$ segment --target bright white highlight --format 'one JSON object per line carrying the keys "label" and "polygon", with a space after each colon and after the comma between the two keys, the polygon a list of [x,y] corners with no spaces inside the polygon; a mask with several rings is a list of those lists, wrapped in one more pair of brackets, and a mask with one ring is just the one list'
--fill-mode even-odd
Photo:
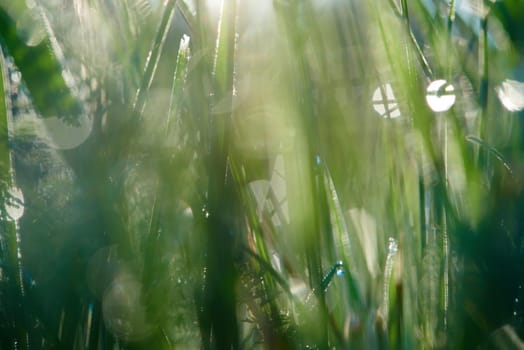
{"label": "bright white highlight", "polygon": [[19,219],[23,216],[24,210],[24,197],[22,192],[18,187],[14,187],[9,190],[10,199],[5,207],[8,215],[8,219],[15,221]]}
{"label": "bright white highlight", "polygon": [[524,84],[518,81],[506,79],[496,88],[496,92],[499,99],[502,104],[508,111],[512,112],[516,112],[520,111],[524,109]]}
{"label": "bright white highlight", "polygon": [[373,107],[378,114],[382,117],[386,119],[392,119],[400,117],[401,115],[391,84],[387,83],[375,89],[372,97]]}
{"label": "bright white highlight", "polygon": [[452,84],[448,84],[446,80],[439,79],[434,81],[430,83],[427,89],[427,93],[426,98],[427,103],[432,110],[436,112],[444,112],[450,109],[454,104],[456,100],[456,96],[454,93],[454,88]]}

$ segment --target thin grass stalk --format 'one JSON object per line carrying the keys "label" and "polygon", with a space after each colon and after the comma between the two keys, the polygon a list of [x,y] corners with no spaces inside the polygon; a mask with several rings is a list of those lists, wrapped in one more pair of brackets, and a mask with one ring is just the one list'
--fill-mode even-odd
{"label": "thin grass stalk", "polygon": [[[339,294],[344,301],[342,308],[332,314],[327,312],[326,303],[321,304],[321,312],[326,312],[329,325],[330,345],[334,345],[331,341],[331,332],[338,347],[344,348],[349,347],[353,340],[346,332],[341,329],[351,315],[355,317],[360,317],[369,312],[367,309],[367,303],[362,293],[361,284],[358,277],[358,271],[366,264],[358,258],[356,254],[354,244],[358,241],[358,237],[349,231],[347,225],[337,191],[328,168],[323,164],[323,185],[325,189],[327,210],[329,214],[330,225],[331,231],[329,231],[334,241],[335,247],[335,254],[338,261],[330,271],[333,272],[333,268],[339,268],[343,270],[343,277],[344,283]],[[329,274],[322,279],[322,288],[327,289],[326,283]]]}
{"label": "thin grass stalk", "polygon": [[[403,43],[403,52],[397,54],[391,43],[395,41],[388,30],[387,24],[379,15],[377,21],[379,28],[383,45],[387,53],[388,61],[393,69],[395,76],[405,87],[405,95],[410,97],[406,102],[406,106],[412,114],[411,116],[414,129],[420,132],[423,140],[423,146],[429,154],[429,161],[435,163],[438,158],[436,150],[432,142],[432,126],[433,120],[432,115],[424,102],[425,96],[421,91],[421,87],[426,85],[431,79],[433,75],[433,70],[425,56],[420,57],[421,51],[415,47],[415,53],[412,52],[412,36],[411,25],[409,21],[408,6],[406,1],[402,0],[404,26],[405,30],[401,32],[410,37],[406,39],[399,38]],[[420,74],[420,70],[413,58],[414,55],[419,56],[418,62],[422,67],[424,74]],[[380,9],[375,7],[375,12],[380,14]]]}
{"label": "thin grass stalk", "polygon": [[[449,277],[450,273],[449,268],[449,259],[450,252],[448,230],[448,222],[447,213],[448,209],[444,206],[442,209],[442,240],[443,268],[442,284],[443,296],[442,314],[444,331],[447,331],[448,323],[449,295]],[[444,139],[443,149],[444,155],[444,175],[446,190],[449,188],[449,181],[448,140],[448,116],[445,116],[443,127]]]}
{"label": "thin grass stalk", "polygon": [[[153,282],[162,278],[161,274],[165,271],[164,267],[159,265],[159,258],[162,252],[162,240],[160,235],[165,235],[170,233],[160,231],[162,220],[165,216],[166,207],[164,203],[167,203],[166,193],[160,183],[157,181],[154,186],[155,190],[148,231],[146,236],[143,261],[142,285],[145,286],[144,292],[145,292],[146,305],[149,305],[148,312],[149,318],[159,320],[158,315],[166,312],[155,305],[159,305],[157,285]],[[171,131],[175,130],[176,142],[180,142],[179,138],[183,131],[180,119],[180,113],[182,106],[182,96],[185,87],[189,58],[190,60],[189,47],[189,37],[183,37],[180,42],[172,80],[171,93],[166,119],[165,137],[169,137]],[[164,324],[159,324],[159,340],[165,348],[171,348],[172,341],[164,329]],[[159,322],[164,322],[162,318]],[[168,31],[169,27],[164,30]]]}
{"label": "thin grass stalk", "polygon": [[[173,79],[166,123],[166,138],[171,128],[171,123],[175,124],[175,132],[181,128],[179,117],[182,105],[182,94],[187,81],[188,67],[190,59],[190,51],[189,46],[190,36],[184,36],[180,41],[173,77]],[[180,129],[177,134],[180,134]]]}
{"label": "thin grass stalk", "polygon": [[144,110],[149,89],[153,81],[160,58],[162,54],[163,48],[166,41],[167,35],[171,27],[172,20],[174,16],[177,0],[166,0],[164,5],[162,18],[157,29],[156,35],[147,57],[141,82],[139,87],[137,90],[133,104],[133,112],[138,115],[142,114]]}
{"label": "thin grass stalk", "polygon": [[511,165],[504,155],[499,151],[495,148],[479,138],[475,136],[471,135],[468,135],[465,137],[466,141],[479,146],[487,152],[488,152],[494,156],[503,166],[508,172],[508,173],[513,175],[514,172]]}
{"label": "thin grass stalk", "polygon": [[[488,120],[489,116],[487,114],[489,88],[489,58],[488,27],[488,14],[485,17],[480,19],[479,46],[479,66],[480,84],[479,88],[480,126],[480,139],[487,140],[488,134]],[[487,154],[488,150],[480,150],[479,155],[479,164],[482,169],[489,169],[489,160]]]}
{"label": "thin grass stalk", "polygon": [[283,287],[284,291],[289,293],[289,288],[284,278],[280,276],[278,272],[273,269],[271,262],[267,245],[262,226],[261,220],[257,214],[255,206],[256,200],[249,189],[244,177],[241,175],[240,166],[234,158],[230,158],[230,167],[232,175],[238,185],[239,192],[241,201],[245,207],[247,223],[250,231],[253,236],[254,246],[252,247],[246,247],[246,251],[256,259],[271,276],[265,273],[264,278],[265,283],[272,289],[276,289],[275,281]]}
{"label": "thin grass stalk", "polygon": [[396,16],[400,18],[401,17],[403,16],[402,7],[402,5],[399,6],[399,4],[398,0],[388,0],[388,2],[391,8],[394,12]]}
{"label": "thin grass stalk", "polygon": [[[146,298],[146,304],[150,306],[148,309],[150,317],[154,319],[154,316],[163,311],[153,305],[158,305],[158,301],[156,297],[157,287],[154,282],[162,268],[158,264],[158,253],[162,251],[160,234],[164,235],[167,233],[160,233],[160,228],[162,217],[166,215],[164,213],[163,203],[166,203],[165,192],[158,181],[155,185],[155,192],[149,227],[146,237],[146,243],[144,257],[144,268],[142,285],[146,286],[145,290]],[[166,119],[165,136],[168,137],[172,128],[174,128],[177,136],[182,134],[182,126],[179,119],[182,102],[182,96],[186,82],[187,70],[187,66],[190,58],[189,51],[189,37],[181,39],[180,43],[175,67],[173,75],[173,82],[171,88],[171,94]],[[162,326],[160,326],[161,339],[164,339],[163,345],[169,347],[172,342]]]}
{"label": "thin grass stalk", "polygon": [[451,61],[453,56],[451,53],[451,48],[453,47],[452,42],[453,26],[455,21],[456,11],[456,7],[455,0],[451,0],[449,6],[448,16],[447,21],[447,40],[448,46],[448,53],[447,57],[448,61],[446,65],[447,67],[447,80],[451,82],[452,76],[452,65]]}
{"label": "thin grass stalk", "polygon": [[426,77],[433,78],[433,71],[421,48],[416,39],[411,27],[410,19],[409,14],[409,8],[406,0],[401,0],[402,13],[405,21],[406,31],[407,32],[412,45],[416,53],[422,67],[425,73]]}
{"label": "thin grass stalk", "polygon": [[[188,72],[188,80],[194,83],[188,85],[189,104],[191,108],[191,117],[195,119],[194,125],[196,130],[193,136],[199,135],[200,142],[195,145],[196,154],[202,159],[203,168],[207,170],[207,159],[211,150],[210,133],[210,117],[211,105],[209,98],[211,92],[210,85],[208,84],[211,71],[212,54],[208,50],[209,32],[206,6],[202,0],[196,0],[195,5],[196,10],[195,19],[197,26],[192,28],[191,49],[194,55],[192,68]],[[207,261],[204,260],[198,267],[199,273],[196,277],[196,284],[194,292],[194,297],[197,308],[198,324],[202,349],[211,349],[211,323],[209,307],[206,299],[208,274]],[[198,235],[195,239],[199,244],[195,249],[205,249],[209,246],[208,239],[208,226],[209,210],[206,190],[196,195],[191,206],[195,217],[195,231]],[[207,188],[210,180],[206,178],[200,182],[201,188]]]}
{"label": "thin grass stalk", "polygon": [[450,242],[448,232],[448,223],[446,214],[446,210],[444,210],[443,217],[443,235],[442,239],[443,239],[442,245],[444,262],[443,271],[443,282],[442,280],[443,288],[443,304],[442,308],[443,313],[442,317],[443,321],[443,327],[445,332],[448,332],[449,316],[450,294],[450,248]]}
{"label": "thin grass stalk", "polygon": [[[189,59],[189,53],[188,42],[183,38],[180,43],[179,50],[173,75],[173,80],[169,105],[166,120],[165,136],[167,137],[171,129],[172,120],[174,119],[175,127],[181,128],[181,125],[176,125],[180,116],[183,89],[186,82],[187,66]],[[146,251],[152,253],[146,255],[144,264],[147,265],[150,259],[154,259],[156,255],[154,247],[160,223],[160,206],[164,199],[162,195],[162,191],[158,182],[155,185],[155,192],[153,206],[147,235],[148,247]],[[151,275],[152,271],[145,269],[144,276]],[[149,285],[149,283],[144,283],[144,285]]]}
{"label": "thin grass stalk", "polygon": [[[257,279],[259,285],[252,287],[257,289],[262,295],[262,301],[256,306],[257,302],[248,303],[250,309],[256,316],[256,321],[261,332],[265,343],[270,348],[288,348],[292,346],[290,342],[291,336],[285,328],[285,325],[281,319],[281,314],[279,310],[284,306],[281,306],[277,297],[282,291],[290,301],[294,302],[295,298],[291,292],[290,287],[284,276],[272,266],[266,242],[267,238],[264,234],[261,221],[265,218],[258,218],[254,204],[256,201],[243,176],[240,175],[239,166],[235,160],[231,158],[230,161],[231,172],[237,183],[241,201],[245,207],[247,222],[252,240],[253,245],[247,246],[241,249],[254,261],[250,262],[250,266],[255,272],[262,275],[260,280]],[[258,312],[259,308],[265,312]]]}
{"label": "thin grass stalk", "polygon": [[[381,19],[378,19],[384,46],[389,49],[388,60],[393,69],[397,69],[395,76],[400,79],[399,83],[403,83],[405,88],[405,96],[410,96],[406,104],[412,116],[414,131],[419,131],[423,136],[424,146],[433,154],[433,149],[430,141],[431,127],[431,116],[426,112],[426,108],[421,101],[424,97],[420,91],[422,86],[433,76],[433,70],[414,37],[411,26],[409,10],[407,1],[401,0],[403,33],[406,37],[401,40],[403,50],[397,53],[393,52],[394,48],[390,47],[391,39],[388,35],[386,28]],[[424,298],[416,277],[405,274],[398,286],[394,281],[394,277],[390,280],[385,279],[384,282],[387,286],[394,285],[388,289],[395,292],[387,296],[386,302],[397,306],[392,311],[392,316],[387,325],[387,341],[390,347],[402,346],[408,348],[421,346],[421,339],[417,337],[409,324],[423,324],[424,318],[419,311],[411,310],[414,300],[418,301]],[[424,202],[427,198],[427,189],[423,177],[419,177],[419,195],[421,206],[420,211],[421,227],[419,241],[424,242],[421,253],[417,254],[413,246],[408,245],[412,239],[407,237],[408,227],[404,237],[400,237],[400,243],[403,247],[398,254],[402,257],[404,266],[409,266],[415,261],[419,261],[418,257],[423,256],[428,247],[427,232],[424,228]],[[410,271],[420,277],[422,268],[420,267]],[[408,64],[398,62],[399,58],[405,60]],[[419,164],[419,171],[422,175],[422,166]],[[396,188],[396,184],[392,183],[391,188]]]}
{"label": "thin grass stalk", "polygon": [[209,179],[206,221],[207,240],[206,255],[206,274],[204,284],[204,293],[203,316],[209,330],[204,332],[203,346],[215,349],[239,349],[239,333],[236,312],[236,297],[235,286],[238,276],[235,265],[235,261],[238,254],[238,241],[242,232],[243,220],[238,220],[241,208],[235,182],[228,167],[228,160],[231,156],[231,119],[235,72],[234,68],[236,44],[236,0],[223,0],[218,25],[215,53],[212,68],[213,82],[213,105],[225,101],[226,106],[231,106],[226,111],[212,115],[209,120],[212,133],[210,140],[210,152],[207,156],[207,170],[210,175]]}
{"label": "thin grass stalk", "polygon": [[[357,261],[355,249],[352,244],[357,238],[350,234],[343,213],[342,208],[337,191],[330,175],[327,171],[324,178],[325,185],[328,189],[328,202],[333,228],[333,234],[339,242],[339,254],[343,257],[343,261],[345,268],[345,277],[346,283],[349,293],[349,298],[346,300],[349,305],[348,309],[358,314],[364,312],[365,308],[365,303],[358,280],[354,272],[358,265],[362,265],[362,263]],[[344,242],[349,242],[345,246]]]}
{"label": "thin grass stalk", "polygon": [[[443,321],[444,332],[448,332],[449,294],[450,288],[449,283],[450,271],[449,266],[450,252],[448,230],[447,208],[445,206],[442,211],[442,232],[443,266],[442,288],[443,292],[443,317],[442,315]],[[449,134],[448,119],[448,115],[444,115],[443,131],[444,137],[443,147],[444,161],[444,178],[446,186],[446,191],[449,187],[449,179],[448,140]],[[451,47],[452,32],[455,19],[455,0],[451,0],[448,15],[447,27],[448,31],[447,39],[449,47]],[[451,52],[446,56],[448,57],[447,68],[447,77],[448,81],[451,81],[452,68],[451,65]]]}
{"label": "thin grass stalk", "polygon": [[[6,213],[8,206],[17,206],[22,204],[14,202],[10,192],[15,186],[14,175],[10,145],[10,136],[12,121],[11,112],[6,98],[9,87],[6,76],[7,72],[3,50],[0,46],[0,197],[2,201],[1,206],[1,228],[0,233],[1,251],[5,264],[5,268],[8,278],[14,282],[7,285],[5,290],[7,297],[3,301],[9,319],[3,320],[2,331],[13,332],[5,335],[5,340],[9,339],[11,344],[3,346],[15,347],[24,350],[29,348],[25,306],[25,290],[23,278],[22,254],[20,245],[21,241],[18,223]],[[14,329],[9,330],[11,325]],[[3,329],[5,325],[8,329]]]}
{"label": "thin grass stalk", "polygon": [[[321,348],[328,347],[329,339],[327,315],[320,310],[325,309],[325,292],[322,288],[323,266],[322,255],[325,251],[326,240],[323,236],[329,234],[321,222],[329,218],[325,211],[320,213],[318,205],[325,209],[326,205],[322,203],[327,199],[322,194],[322,181],[315,173],[317,159],[322,159],[319,143],[317,119],[314,106],[313,85],[308,64],[308,60],[304,52],[308,38],[303,29],[298,26],[298,19],[303,18],[312,29],[314,43],[319,43],[319,32],[315,27],[312,5],[310,1],[301,2],[293,1],[286,10],[280,4],[276,7],[277,15],[280,21],[294,60],[292,69],[295,73],[296,81],[293,87],[297,95],[297,110],[301,117],[297,125],[308,141],[297,150],[303,153],[302,165],[298,159],[289,159],[289,166],[299,168],[306,173],[295,174],[297,179],[290,178],[291,182],[299,179],[304,185],[300,194],[291,192],[292,197],[297,196],[297,203],[290,207],[297,210],[296,217],[291,213],[291,220],[301,220],[299,215],[308,215],[308,225],[301,227],[303,239],[302,246],[305,257],[309,280],[310,288],[315,291],[316,297],[319,303],[320,319],[320,332],[317,340]],[[288,183],[288,188],[292,188],[297,185]]]}
{"label": "thin grass stalk", "polygon": [[[278,10],[282,21],[284,21],[284,29],[288,37],[288,42],[293,51],[295,63],[293,68],[296,70],[298,80],[295,85],[296,91],[301,98],[299,100],[299,110],[301,114],[306,135],[308,142],[308,147],[309,167],[312,174],[311,181],[318,182],[315,178],[315,173],[321,172],[322,166],[319,166],[323,159],[320,147],[320,142],[318,133],[319,125],[318,115],[316,115],[314,106],[317,101],[313,93],[315,85],[311,77],[311,69],[308,58],[305,54],[304,50],[309,39],[317,49],[313,53],[315,57],[320,63],[321,68],[325,72],[326,67],[325,56],[326,49],[323,40],[322,35],[315,17],[315,13],[311,1],[307,0],[303,2],[296,1],[292,4],[293,10],[308,24],[309,30],[306,32],[298,26],[297,18],[293,18],[291,13],[284,14],[283,10]],[[319,184],[313,184],[313,188],[317,188]]]}
{"label": "thin grass stalk", "polygon": [[185,1],[178,1],[176,4],[177,9],[179,10],[184,20],[189,28],[196,28],[197,25],[196,22],[194,14],[192,13],[187,4]]}

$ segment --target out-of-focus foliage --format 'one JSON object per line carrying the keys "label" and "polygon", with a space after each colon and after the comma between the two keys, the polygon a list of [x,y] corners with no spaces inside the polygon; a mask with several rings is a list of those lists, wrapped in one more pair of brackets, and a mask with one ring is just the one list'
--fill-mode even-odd
{"label": "out-of-focus foliage", "polygon": [[513,0],[370,0],[366,1],[318,0],[164,0],[0,0],[0,336],[0,349],[181,349],[476,348],[521,348],[524,331],[524,243],[522,233],[524,162],[520,114],[524,108],[523,3]]}

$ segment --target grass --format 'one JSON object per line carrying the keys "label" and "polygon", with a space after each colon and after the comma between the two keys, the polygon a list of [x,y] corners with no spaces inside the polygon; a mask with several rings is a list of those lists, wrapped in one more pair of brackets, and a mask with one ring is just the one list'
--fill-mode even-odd
{"label": "grass", "polygon": [[[258,2],[185,0],[71,1],[0,1],[1,86],[0,95],[0,194],[2,205],[0,252],[0,349],[182,349],[483,348],[523,348],[522,301],[522,149],[520,112],[523,96],[521,21],[524,10],[519,1],[356,1],[270,0]],[[82,127],[90,134],[86,140],[76,135]],[[441,79],[447,81],[437,92],[430,90]],[[23,206],[21,218],[11,214]],[[24,193],[17,199],[15,186]],[[52,128],[61,121],[61,132]]]}

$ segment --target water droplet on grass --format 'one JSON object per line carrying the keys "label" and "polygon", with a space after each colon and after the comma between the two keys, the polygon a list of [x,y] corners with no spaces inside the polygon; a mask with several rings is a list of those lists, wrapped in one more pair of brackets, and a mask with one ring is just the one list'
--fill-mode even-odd
{"label": "water droplet on grass", "polygon": [[323,278],[321,282],[321,286],[324,291],[328,287],[332,280],[335,275],[339,277],[340,277],[344,276],[345,272],[343,263],[342,261],[338,261],[331,267]]}
{"label": "water droplet on grass", "polygon": [[397,253],[398,249],[398,243],[394,238],[390,237],[389,236],[388,250],[388,254],[393,254]]}
{"label": "water droplet on grass", "polygon": [[336,275],[339,277],[343,277],[345,274],[345,269],[341,266],[339,267],[338,267],[336,271]]}

